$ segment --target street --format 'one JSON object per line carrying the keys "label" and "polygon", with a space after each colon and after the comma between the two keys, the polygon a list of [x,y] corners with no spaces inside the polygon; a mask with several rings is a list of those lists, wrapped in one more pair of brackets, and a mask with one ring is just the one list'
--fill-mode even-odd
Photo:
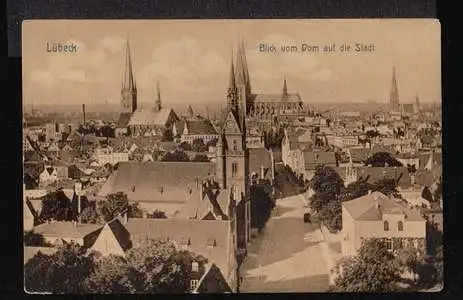
{"label": "street", "polygon": [[303,222],[304,204],[304,198],[301,194],[277,200],[275,211],[262,233],[250,243],[247,257],[241,267],[240,274],[244,278],[240,288],[240,292],[325,292],[329,287],[328,265],[326,261],[326,256],[323,252],[326,247],[323,242],[323,237],[317,225]]}

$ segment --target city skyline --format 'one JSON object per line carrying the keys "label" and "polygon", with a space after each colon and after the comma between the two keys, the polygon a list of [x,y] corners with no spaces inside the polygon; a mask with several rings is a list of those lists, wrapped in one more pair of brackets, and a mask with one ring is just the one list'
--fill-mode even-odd
{"label": "city skyline", "polygon": [[[120,104],[120,91],[124,65],[123,49],[128,35],[133,57],[134,74],[137,83],[139,103],[154,103],[156,96],[156,82],[160,83],[161,96],[165,105],[185,103],[222,103],[225,97],[232,47],[238,39],[244,41],[247,55],[253,92],[276,93],[281,92],[284,76],[287,80],[289,92],[300,92],[303,101],[307,103],[334,102],[388,102],[393,68],[396,70],[400,103],[413,103],[417,94],[422,102],[441,102],[440,41],[440,26],[438,22],[429,22],[425,20],[336,20],[332,21],[308,20],[250,20],[112,21],[79,20],[75,21],[32,21],[23,23],[23,102],[25,106],[58,104],[103,103]],[[294,45],[305,43],[322,45],[336,43],[338,47],[345,43],[374,43],[376,52],[364,53],[271,53],[259,51],[259,44]],[[46,53],[47,44],[58,43],[75,43],[79,49],[74,53]]]}

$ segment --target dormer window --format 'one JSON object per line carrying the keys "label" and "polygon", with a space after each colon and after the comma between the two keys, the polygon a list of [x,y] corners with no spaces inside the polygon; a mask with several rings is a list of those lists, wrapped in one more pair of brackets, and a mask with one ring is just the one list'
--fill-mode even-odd
{"label": "dormer window", "polygon": [[383,225],[384,227],[384,231],[389,231],[389,222],[388,221],[384,221]]}

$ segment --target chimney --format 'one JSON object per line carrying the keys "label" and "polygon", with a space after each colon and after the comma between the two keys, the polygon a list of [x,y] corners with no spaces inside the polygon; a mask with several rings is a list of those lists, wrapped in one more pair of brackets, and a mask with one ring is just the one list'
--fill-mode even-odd
{"label": "chimney", "polygon": [[82,104],[83,116],[83,123],[87,122],[86,121],[85,108],[85,104]]}

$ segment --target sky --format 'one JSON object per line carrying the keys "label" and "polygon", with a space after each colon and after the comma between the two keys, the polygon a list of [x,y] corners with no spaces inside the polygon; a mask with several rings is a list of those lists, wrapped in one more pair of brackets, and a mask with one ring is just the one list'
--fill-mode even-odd
{"label": "sky", "polygon": [[[286,77],[289,92],[298,92],[304,101],[309,103],[332,102],[388,102],[393,68],[395,65],[400,103],[413,102],[417,94],[421,102],[441,101],[440,24],[435,20],[415,19],[369,20],[39,20],[25,21],[22,26],[23,100],[25,105],[60,104],[120,103],[120,92],[124,66],[124,48],[127,37],[130,43],[139,102],[154,102],[156,95],[156,82],[159,82],[161,97],[164,105],[185,103],[224,102],[230,69],[231,54],[238,41],[242,40],[245,46],[253,93],[281,93],[283,81]],[[76,44],[77,53],[47,53],[47,43]],[[374,44],[375,50],[371,52],[354,52],[355,43]],[[303,43],[320,46],[320,52],[314,53],[300,51]],[[276,45],[277,52],[259,52],[259,44]],[[295,45],[299,51],[289,53],[280,51],[282,45]],[[335,52],[322,52],[323,46],[335,43]],[[340,52],[341,44],[348,44],[352,47],[350,52]]]}

